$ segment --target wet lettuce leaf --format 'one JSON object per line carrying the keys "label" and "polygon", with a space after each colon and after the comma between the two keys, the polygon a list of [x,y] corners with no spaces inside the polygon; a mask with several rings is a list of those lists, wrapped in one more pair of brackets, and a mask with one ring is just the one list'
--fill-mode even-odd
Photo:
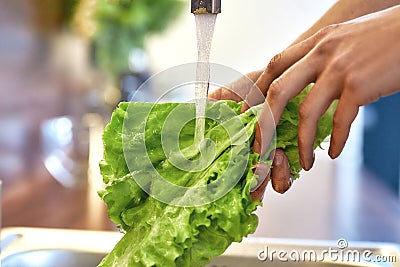
{"label": "wet lettuce leaf", "polygon": [[[195,124],[194,120],[189,121],[182,127],[173,123],[185,114],[195,114],[195,104],[183,103],[120,103],[104,132],[104,159],[100,164],[104,182],[108,186],[98,193],[107,206],[108,215],[126,234],[98,266],[204,266],[214,257],[223,253],[232,242],[240,242],[242,238],[254,232],[258,223],[258,218],[253,212],[262,203],[251,199],[250,190],[256,183],[256,177],[253,173],[254,164],[259,160],[259,156],[251,150],[258,113],[262,110],[262,105],[256,106],[244,113],[240,113],[242,103],[230,101],[220,101],[207,103],[207,116],[214,118],[206,120],[206,137],[212,140],[215,144],[213,157],[206,169],[193,172],[189,172],[177,166],[180,158],[172,153],[166,153],[161,141],[170,142],[177,139],[171,131],[178,132],[179,147],[187,160],[198,160],[201,156],[200,152],[192,149]],[[307,92],[303,92],[289,103],[277,128],[277,147],[284,149],[288,157],[292,173],[297,177],[301,169],[297,149],[297,137],[298,107]],[[163,184],[158,184],[157,180],[150,180],[145,186],[146,192],[137,182],[152,176],[154,170],[169,182],[181,186],[194,187],[205,186],[210,194],[196,194],[190,191],[163,190]],[[315,146],[317,146],[330,134],[332,126],[332,108],[320,120]],[[179,204],[180,199],[200,201],[201,205],[172,205],[159,200],[153,194],[160,196],[167,194],[172,203]],[[218,193],[218,187],[228,193],[214,200],[212,195]],[[227,180],[236,182],[230,187],[223,188]],[[170,126],[168,131],[162,132],[166,120]],[[171,116],[178,109],[175,119]],[[143,155],[143,144],[147,155]]]}

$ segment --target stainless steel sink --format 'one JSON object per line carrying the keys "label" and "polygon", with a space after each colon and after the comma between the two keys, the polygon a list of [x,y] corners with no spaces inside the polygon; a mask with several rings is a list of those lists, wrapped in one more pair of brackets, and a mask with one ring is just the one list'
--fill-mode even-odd
{"label": "stainless steel sink", "polygon": [[[275,267],[308,266],[315,267],[354,266],[400,266],[400,250],[398,245],[385,243],[355,242],[345,243],[346,248],[340,249],[337,241],[321,241],[261,238],[247,238],[241,243],[233,243],[222,256],[215,258],[207,267],[263,266]],[[96,266],[121,238],[121,234],[114,232],[30,228],[7,228],[2,230],[2,247],[1,262],[3,267],[87,267]],[[326,251],[342,251],[342,258],[336,257],[332,258],[325,254],[324,258],[320,257]],[[367,261],[357,257],[366,251],[370,253]]]}
{"label": "stainless steel sink", "polygon": [[45,267],[56,266],[60,267],[83,266],[97,266],[101,260],[105,255],[101,253],[83,252],[70,250],[55,250],[45,249],[43,250],[35,250],[22,252],[11,255],[6,258],[2,260],[2,266],[15,267]]}

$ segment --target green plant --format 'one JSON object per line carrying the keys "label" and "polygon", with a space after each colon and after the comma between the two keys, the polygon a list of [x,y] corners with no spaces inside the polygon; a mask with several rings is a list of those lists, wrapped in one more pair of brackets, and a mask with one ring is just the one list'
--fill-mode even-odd
{"label": "green plant", "polygon": [[[209,145],[201,152],[191,147],[194,137],[195,121],[186,119],[195,116],[195,107],[193,103],[165,103],[121,102],[113,114],[110,122],[106,127],[103,134],[104,148],[104,159],[101,163],[101,172],[107,187],[98,193],[106,204],[109,217],[126,232],[124,236],[99,266],[105,267],[118,266],[203,266],[209,262],[211,258],[223,253],[232,242],[240,242],[242,237],[254,232],[258,223],[257,216],[253,212],[261,202],[252,200],[249,190],[257,184],[256,176],[253,172],[255,163],[260,161],[260,156],[250,149],[253,141],[258,116],[262,110],[263,104],[253,107],[244,113],[240,113],[242,104],[231,101],[217,101],[207,103],[205,136],[215,144],[215,154]],[[291,173],[297,178],[301,169],[298,152],[298,110],[310,87],[288,103],[277,126],[276,147],[284,150],[291,167]],[[331,133],[333,113],[336,105],[332,105],[319,121],[314,145],[314,149]],[[204,169],[198,170],[186,168],[203,155],[211,159],[210,164]],[[183,190],[180,186],[200,188],[208,186],[205,191]],[[180,143],[175,151],[166,149],[176,142]],[[183,162],[179,158],[181,154],[175,152],[181,152],[184,157]],[[218,199],[220,192],[227,193]],[[160,175],[164,180],[156,179]],[[194,203],[199,205],[188,205]]]}
{"label": "green plant", "polygon": [[93,18],[96,24],[97,29],[93,37],[96,63],[104,70],[110,74],[115,78],[128,70],[128,57],[132,48],[142,48],[146,45],[144,44],[145,36],[151,33],[158,33],[164,30],[173,19],[179,16],[183,3],[179,0],[135,0],[98,0],[95,9]]}
{"label": "green plant", "polygon": [[61,0],[60,3],[60,10],[63,22],[67,27],[68,27],[72,26],[70,24],[76,11],[76,9],[80,1],[81,0]]}

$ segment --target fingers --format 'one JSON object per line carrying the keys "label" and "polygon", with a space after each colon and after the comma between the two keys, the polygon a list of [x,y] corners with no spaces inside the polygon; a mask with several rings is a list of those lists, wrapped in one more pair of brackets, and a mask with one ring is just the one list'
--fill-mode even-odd
{"label": "fingers", "polygon": [[209,101],[222,100],[232,100],[236,102],[239,102],[243,100],[240,95],[239,95],[232,90],[229,90],[231,89],[221,87],[213,91],[208,94],[208,99]]}
{"label": "fingers", "polygon": [[290,168],[287,157],[283,150],[278,149],[271,152],[271,157],[273,160],[272,169],[265,163],[261,162],[257,163],[254,173],[258,175],[258,184],[253,188],[252,188],[250,193],[253,200],[262,200],[267,184],[271,179],[273,189],[277,192],[282,194],[286,192],[291,186],[293,182],[293,177],[290,172]]}
{"label": "fingers", "polygon": [[278,149],[274,151],[274,154],[273,163],[271,171],[271,176],[272,186],[275,191],[282,194],[286,192],[291,186],[293,181],[293,177],[290,172],[290,168],[287,157],[283,150],[279,149]]}
{"label": "fingers", "polygon": [[266,95],[271,83],[286,70],[296,62],[305,56],[313,47],[316,41],[315,38],[309,38],[299,43],[288,48],[284,51],[274,56],[270,61],[268,65],[251,88],[248,93],[246,97],[245,102],[242,108],[242,112],[246,110],[250,107],[262,103],[264,98],[260,97]]}
{"label": "fingers", "polygon": [[299,94],[307,85],[315,81],[320,71],[318,67],[315,63],[312,57],[307,56],[299,61],[293,65],[278,78],[273,81],[269,88],[268,93],[266,97],[266,101],[269,106],[274,117],[275,122],[278,123],[283,111],[289,100],[293,98]]}
{"label": "fingers", "polygon": [[330,145],[328,153],[331,158],[334,159],[338,157],[342,151],[347,140],[349,135],[350,127],[357,115],[359,110],[359,106],[354,103],[343,93],[338,103],[338,105],[334,114],[333,121],[333,128],[330,141]]}
{"label": "fingers", "polygon": [[243,101],[248,93],[250,89],[261,74],[263,70],[257,70],[259,71],[254,71],[247,74],[235,81],[228,85],[224,87],[219,88],[209,93],[208,96],[209,100],[232,100],[238,102]]}
{"label": "fingers", "polygon": [[247,74],[245,76],[252,81],[253,84],[256,83],[256,82],[259,78],[263,72],[263,70],[256,70],[258,71],[254,71]]}
{"label": "fingers", "polygon": [[262,140],[262,136],[261,135],[262,131],[258,128],[260,127],[258,123],[256,126],[255,137],[253,144],[253,151],[260,155],[262,155],[261,152],[261,142],[258,140]]}
{"label": "fingers", "polygon": [[275,132],[276,124],[270,109],[268,105],[264,103],[262,111],[259,117],[255,132],[255,140],[253,146],[253,150],[260,155],[264,155],[269,149],[270,144],[273,136]]}
{"label": "fingers", "polygon": [[274,134],[274,130],[278,123],[286,105],[289,101],[291,99],[300,93],[307,85],[315,80],[318,72],[318,70],[312,66],[311,61],[305,58],[296,63],[271,84],[266,99],[266,103],[258,120],[259,127],[256,130],[256,143],[260,144],[260,154],[264,155],[269,147]]}
{"label": "fingers", "polygon": [[256,166],[254,173],[258,175],[258,183],[255,187],[251,189],[250,194],[252,198],[253,201],[256,200],[262,201],[265,190],[268,183],[270,179],[270,170],[269,166],[265,163],[261,162],[258,162]]}
{"label": "fingers", "polygon": [[344,147],[349,135],[351,125],[355,119],[359,110],[359,106],[356,102],[358,98],[347,94],[347,90],[343,90],[343,86],[338,77],[330,75],[322,75],[315,84],[301,104],[299,111],[299,117],[298,140],[300,160],[303,169],[308,170],[313,166],[314,158],[314,142],[317,130],[319,120],[335,99],[340,98],[333,119],[333,126],[330,143],[329,154],[333,159],[339,156]]}
{"label": "fingers", "polygon": [[341,84],[338,79],[331,75],[321,75],[321,78],[319,78],[307,95],[301,104],[299,108],[298,142],[301,167],[305,170],[310,170],[314,162],[314,141],[316,136],[318,125],[318,121],[330,106],[335,99],[338,98],[338,93],[341,87]]}

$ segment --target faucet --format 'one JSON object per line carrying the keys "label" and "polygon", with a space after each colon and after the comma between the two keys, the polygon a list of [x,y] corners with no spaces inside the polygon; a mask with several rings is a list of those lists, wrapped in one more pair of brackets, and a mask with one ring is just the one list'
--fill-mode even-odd
{"label": "faucet", "polygon": [[204,14],[209,13],[214,14],[221,13],[221,0],[191,0],[191,13],[198,14]]}

